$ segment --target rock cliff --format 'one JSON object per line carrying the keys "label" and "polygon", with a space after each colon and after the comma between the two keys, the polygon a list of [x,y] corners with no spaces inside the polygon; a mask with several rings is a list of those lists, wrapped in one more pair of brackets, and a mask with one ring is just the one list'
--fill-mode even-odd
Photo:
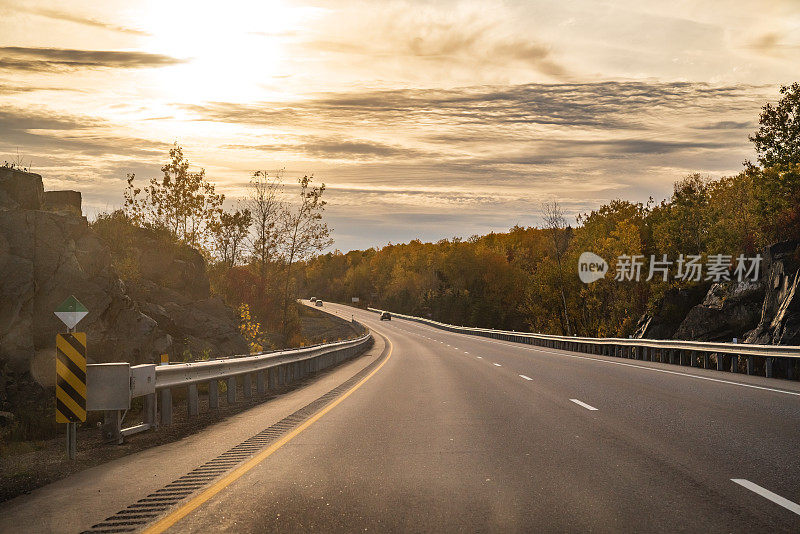
{"label": "rock cliff", "polygon": [[247,344],[238,331],[236,314],[219,300],[210,296],[205,259],[189,247],[155,247],[144,229],[130,247],[139,275],[135,281],[123,282],[113,266],[110,245],[93,230],[81,214],[80,193],[73,191],[44,191],[41,175],[0,167],[0,410],[15,412],[26,399],[40,397],[30,389],[49,387],[54,381],[54,337],[65,329],[53,312],[58,304],[72,293],[89,309],[89,314],[77,327],[88,335],[88,358],[90,362],[128,361],[133,364],[152,362],[162,353],[170,353],[172,359],[183,359],[189,350],[196,357],[201,355],[224,356],[247,353]]}

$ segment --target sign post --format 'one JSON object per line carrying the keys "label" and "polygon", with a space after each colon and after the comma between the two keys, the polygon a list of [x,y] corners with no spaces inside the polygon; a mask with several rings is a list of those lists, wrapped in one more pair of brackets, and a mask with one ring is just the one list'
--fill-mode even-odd
{"label": "sign post", "polygon": [[80,333],[74,332],[75,327],[89,312],[74,296],[70,296],[54,312],[68,328],[68,333],[56,335],[56,348],[57,352],[56,365],[56,423],[66,423],[67,427],[66,439],[68,459],[74,460],[76,456],[77,422],[86,422],[86,333]]}

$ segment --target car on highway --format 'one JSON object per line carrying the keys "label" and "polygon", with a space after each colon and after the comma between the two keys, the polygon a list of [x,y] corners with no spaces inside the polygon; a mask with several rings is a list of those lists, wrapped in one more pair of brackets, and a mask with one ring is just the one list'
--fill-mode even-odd
{"label": "car on highway", "polygon": [[323,305],[323,301],[319,299],[316,299],[315,302],[315,306],[320,307],[324,306]]}
{"label": "car on highway", "polygon": [[391,320],[391,314],[387,311],[383,311],[380,316],[380,319],[381,321],[386,320]]}
{"label": "car on highway", "polygon": [[310,297],[309,301],[312,302],[316,302],[317,300],[317,298],[315,297]]}

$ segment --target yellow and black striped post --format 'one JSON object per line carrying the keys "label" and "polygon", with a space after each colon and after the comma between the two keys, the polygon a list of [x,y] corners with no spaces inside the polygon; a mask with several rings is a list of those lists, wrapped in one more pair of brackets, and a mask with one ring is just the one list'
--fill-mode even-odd
{"label": "yellow and black striped post", "polygon": [[69,333],[67,334],[58,334],[56,340],[57,355],[56,368],[57,373],[56,394],[56,423],[68,423],[85,422],[86,418],[86,333]]}
{"label": "yellow and black striped post", "polygon": [[76,459],[77,437],[77,422],[86,422],[86,333],[74,333],[58,334],[56,338],[57,357],[56,362],[56,423],[67,423],[66,443],[67,447],[67,457],[71,460]]}

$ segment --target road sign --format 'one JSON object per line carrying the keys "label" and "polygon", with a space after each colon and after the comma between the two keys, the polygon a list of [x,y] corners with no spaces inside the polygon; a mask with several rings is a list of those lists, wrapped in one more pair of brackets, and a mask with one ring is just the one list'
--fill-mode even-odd
{"label": "road sign", "polygon": [[56,388],[56,423],[65,423],[86,422],[86,333],[70,333],[68,334],[58,334],[56,338],[57,357],[56,362],[57,379]]}
{"label": "road sign", "polygon": [[358,298],[360,297],[352,297],[351,299],[352,303],[358,303],[360,299]]}
{"label": "road sign", "polygon": [[71,330],[90,312],[73,296],[69,296],[65,301],[60,304],[54,313]]}

